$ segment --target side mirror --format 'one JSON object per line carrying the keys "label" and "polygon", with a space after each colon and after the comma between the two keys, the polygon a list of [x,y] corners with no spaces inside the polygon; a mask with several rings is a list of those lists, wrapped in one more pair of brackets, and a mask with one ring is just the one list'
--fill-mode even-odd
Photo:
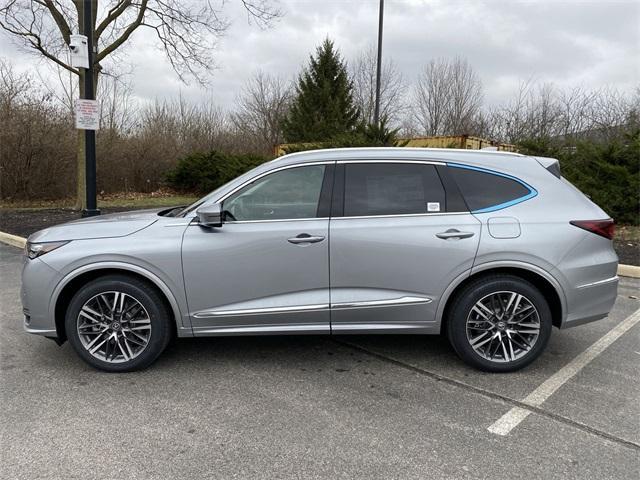
{"label": "side mirror", "polygon": [[206,227],[221,227],[223,222],[222,221],[222,206],[219,202],[201,207],[196,211],[200,225]]}

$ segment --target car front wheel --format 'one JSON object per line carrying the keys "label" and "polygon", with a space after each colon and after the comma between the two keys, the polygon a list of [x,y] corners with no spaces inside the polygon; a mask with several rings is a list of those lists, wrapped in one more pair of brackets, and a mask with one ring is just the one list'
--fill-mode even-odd
{"label": "car front wheel", "polygon": [[493,372],[511,372],[522,368],[534,361],[543,351],[549,339],[552,327],[552,317],[548,303],[540,291],[532,284],[518,277],[505,275],[486,277],[476,280],[465,287],[456,298],[449,312],[447,323],[447,334],[456,353],[468,364],[482,370]]}
{"label": "car front wheel", "polygon": [[151,364],[166,347],[171,336],[170,318],[168,309],[163,299],[154,287],[136,278],[123,275],[109,275],[92,281],[81,288],[72,299],[67,310],[65,325],[68,339],[79,356],[93,367],[110,372],[119,372],[132,371],[144,368]]}

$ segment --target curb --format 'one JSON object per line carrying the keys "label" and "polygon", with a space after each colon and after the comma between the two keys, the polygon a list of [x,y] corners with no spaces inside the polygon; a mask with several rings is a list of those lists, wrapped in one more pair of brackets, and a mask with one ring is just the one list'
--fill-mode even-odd
{"label": "curb", "polygon": [[[26,239],[22,237],[14,235],[0,231],[0,243],[4,243],[18,248],[24,248],[26,244]],[[617,273],[619,277],[620,276],[634,278],[640,278],[640,266],[627,265],[623,264],[619,264]]]}
{"label": "curb", "polygon": [[640,278],[640,266],[636,266],[621,264],[619,264],[618,269],[618,275],[621,276],[635,278]]}
{"label": "curb", "polygon": [[14,235],[0,231],[0,242],[19,248],[25,248],[26,243],[26,239],[22,237]]}

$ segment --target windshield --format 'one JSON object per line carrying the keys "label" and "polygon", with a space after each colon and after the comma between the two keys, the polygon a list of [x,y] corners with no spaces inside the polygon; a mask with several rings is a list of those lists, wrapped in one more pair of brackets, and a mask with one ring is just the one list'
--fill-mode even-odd
{"label": "windshield", "polygon": [[256,175],[256,170],[263,166],[273,162],[273,161],[262,164],[248,171],[214,190],[192,204],[183,209],[182,211],[176,214],[176,216],[185,217],[196,210],[199,207],[205,203],[209,202],[213,198],[217,197],[223,189],[233,182],[239,181],[241,183],[245,181],[255,175]]}
{"label": "windshield", "polygon": [[183,209],[178,215],[182,217],[185,217],[210,199],[217,194],[217,192],[223,187],[220,187],[198,200],[192,204]]}

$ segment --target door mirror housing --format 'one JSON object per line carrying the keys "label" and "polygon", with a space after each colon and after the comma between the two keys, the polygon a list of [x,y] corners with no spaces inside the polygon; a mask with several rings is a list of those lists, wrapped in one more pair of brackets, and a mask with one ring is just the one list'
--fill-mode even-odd
{"label": "door mirror housing", "polygon": [[207,205],[199,208],[196,212],[200,225],[204,227],[221,227],[223,223],[222,218],[222,204],[218,203]]}

